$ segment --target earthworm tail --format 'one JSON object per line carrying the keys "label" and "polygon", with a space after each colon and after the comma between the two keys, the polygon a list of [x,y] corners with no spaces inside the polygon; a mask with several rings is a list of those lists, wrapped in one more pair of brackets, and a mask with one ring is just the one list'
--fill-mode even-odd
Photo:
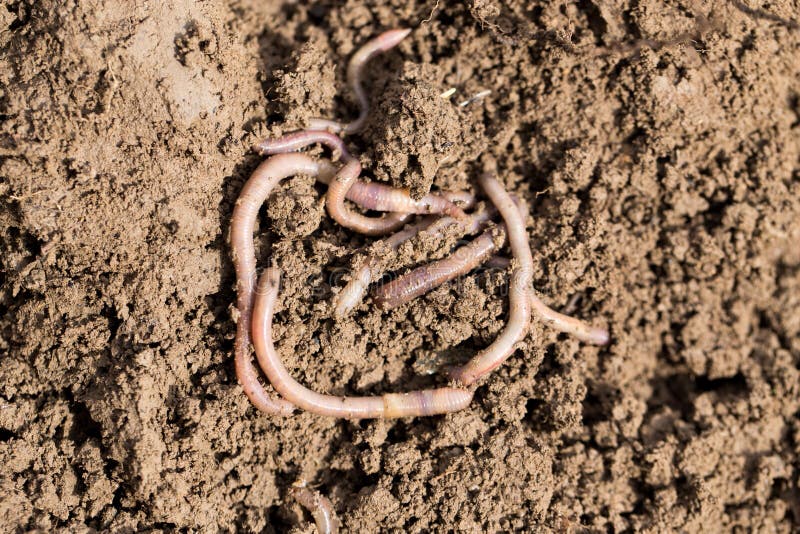
{"label": "earthworm tail", "polygon": [[292,378],[283,364],[273,345],[272,336],[272,320],[275,302],[278,294],[280,271],[275,268],[269,268],[264,270],[259,282],[253,309],[252,335],[256,354],[261,367],[275,389],[286,399],[301,408],[319,415],[356,419],[367,418],[389,418],[423,416],[447,413],[465,408],[471,400],[473,392],[449,387],[416,391],[407,393],[367,397],[349,397],[326,395],[315,392],[305,387]]}
{"label": "earthworm tail", "polygon": [[337,534],[340,524],[330,501],[319,493],[308,488],[305,482],[301,481],[293,485],[289,491],[290,495],[301,505],[307,509],[312,515],[315,521],[319,534]]}
{"label": "earthworm tail", "polygon": [[516,262],[512,267],[509,291],[509,319],[505,328],[490,346],[481,351],[464,366],[453,371],[453,378],[464,385],[470,385],[499,366],[513,353],[515,346],[524,336],[530,321],[531,307],[529,296],[533,270],[533,262],[528,236],[520,209],[499,181],[489,174],[484,174],[479,179],[480,184],[491,201],[498,210],[505,224],[512,255]]}
{"label": "earthworm tail", "polygon": [[[545,324],[559,331],[573,336],[577,339],[584,342],[595,345],[605,345],[609,343],[610,339],[608,330],[590,325],[585,322],[558,312],[547,306],[532,290],[530,298],[533,314],[537,315]],[[507,258],[495,257],[490,260],[492,268],[506,269],[510,263]],[[488,261],[486,265],[491,265]]]}
{"label": "earthworm tail", "polygon": [[288,415],[292,413],[293,407],[291,403],[271,397],[258,380],[258,372],[251,359],[250,339],[251,327],[251,312],[256,281],[256,263],[253,236],[258,210],[277,184],[286,177],[301,173],[315,176],[332,174],[333,168],[328,164],[300,154],[283,154],[272,157],[259,165],[245,184],[235,205],[231,221],[230,238],[232,257],[237,277],[237,306],[239,314],[234,350],[236,374],[247,396],[258,409],[270,414]]}
{"label": "earthworm tail", "polygon": [[309,121],[309,128],[315,130],[327,130],[336,133],[352,134],[361,130],[366,120],[369,109],[369,100],[362,86],[362,75],[364,67],[371,58],[394,47],[410,33],[411,29],[393,29],[385,32],[365,43],[352,57],[348,65],[347,74],[347,80],[355,95],[359,106],[359,114],[356,119],[348,124],[343,124],[339,122],[325,119],[316,118]]}

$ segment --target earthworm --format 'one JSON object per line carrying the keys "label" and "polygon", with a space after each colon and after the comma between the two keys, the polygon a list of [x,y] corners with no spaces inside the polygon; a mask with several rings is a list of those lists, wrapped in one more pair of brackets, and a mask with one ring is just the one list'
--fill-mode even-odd
{"label": "earthworm", "polygon": [[[445,196],[434,193],[430,193],[417,200],[412,199],[407,191],[374,182],[365,183],[356,180],[361,169],[353,164],[351,169],[357,169],[334,178],[334,182],[342,182],[340,186],[348,194],[347,198],[365,208],[377,211],[386,211],[419,214],[434,214],[443,213],[450,216],[459,218],[464,216],[463,210]],[[360,183],[363,186],[351,191],[351,184]],[[329,194],[333,185],[329,183]]]}
{"label": "earthworm", "polygon": [[273,399],[259,382],[257,370],[251,360],[250,343],[251,321],[251,312],[256,281],[256,263],[253,240],[253,234],[259,209],[276,185],[285,178],[297,174],[306,174],[318,177],[334,173],[333,167],[325,162],[319,162],[305,155],[299,154],[282,154],[271,157],[260,164],[245,184],[235,205],[231,222],[230,237],[232,257],[237,277],[237,306],[239,314],[234,350],[236,374],[247,396],[258,409],[270,414],[290,415],[294,405],[281,399]]}
{"label": "earthworm", "polygon": [[315,521],[319,534],[335,534],[339,531],[340,522],[336,516],[330,500],[320,494],[308,488],[305,481],[300,481],[292,485],[289,491],[290,495],[301,505],[307,509],[312,515]]}
{"label": "earthworm", "polygon": [[[506,239],[505,226],[501,224],[497,228],[487,230],[480,236],[468,244],[459,248],[447,257],[418,267],[375,290],[374,297],[377,304],[385,310],[391,310],[428,292],[442,284],[469,272],[489,259]],[[491,206],[482,212],[471,215],[471,225],[465,229],[465,235],[474,234],[497,211]],[[512,196],[523,214],[527,209],[516,197]]]}
{"label": "earthworm", "polygon": [[[423,231],[434,236],[440,236],[446,228],[452,225],[461,225],[462,235],[474,234],[494,213],[493,208],[489,207],[479,212],[471,214],[460,220],[449,217],[434,218],[428,217],[413,225],[409,225],[405,228],[379,243],[378,244],[377,251],[388,249],[393,252],[397,250],[402,243]],[[382,275],[384,271],[379,271],[380,257],[370,256],[366,261],[352,276],[350,281],[336,297],[335,301],[334,316],[341,317],[347,315],[362,299],[367,287],[376,279]],[[471,198],[464,201],[474,202],[474,196],[467,193]]]}
{"label": "earthworm", "polygon": [[[539,317],[545,324],[559,331],[573,336],[581,341],[591,344],[600,346],[608,344],[610,340],[609,332],[605,329],[591,326],[585,322],[573,317],[558,312],[549,307],[531,290],[530,299],[533,313]],[[507,268],[510,262],[507,258],[495,257],[490,260],[492,267],[502,269]]]}
{"label": "earthworm", "polygon": [[[382,274],[376,270],[380,259],[371,255],[366,261],[351,277],[350,281],[334,299],[334,316],[341,317],[347,315],[361,301],[366,290],[373,280]],[[393,252],[403,243],[438,220],[435,216],[429,216],[417,223],[406,227],[377,244],[377,250],[389,250]]]}
{"label": "earthworm", "polygon": [[314,130],[301,130],[299,131],[290,133],[278,138],[267,138],[253,145],[253,150],[262,155],[271,155],[295,151],[316,143],[321,144],[327,147],[332,151],[334,160],[341,159],[345,164],[354,158],[349,152],[346,147],[343,140],[338,136],[326,131]]}
{"label": "earthworm", "polygon": [[479,179],[479,183],[500,214],[505,224],[512,255],[515,261],[512,265],[509,289],[509,318],[505,328],[490,346],[479,352],[465,365],[455,370],[452,374],[454,379],[464,385],[470,385],[499,366],[513,353],[516,343],[523,338],[530,321],[531,305],[529,296],[533,270],[533,261],[524,220],[516,203],[499,181],[490,174],[484,174]]}
{"label": "earthworm", "polygon": [[272,267],[264,270],[259,281],[253,308],[252,325],[253,344],[260,366],[276,390],[286,399],[300,408],[319,415],[354,419],[371,418],[390,418],[424,416],[447,413],[463,409],[470,403],[473,393],[467,390],[447,387],[415,391],[406,393],[366,397],[353,397],[326,395],[312,391],[293,379],[286,369],[275,349],[272,338],[272,319],[279,286],[280,270]]}
{"label": "earthworm", "polygon": [[463,217],[463,211],[452,202],[441,196],[430,194],[417,201],[413,200],[407,192],[376,183],[368,183],[359,191],[364,192],[352,200],[367,209],[395,212],[380,218],[366,216],[353,211],[344,204],[344,200],[352,185],[356,182],[361,170],[360,164],[356,159],[343,166],[329,184],[326,196],[326,207],[331,217],[341,225],[367,235],[381,235],[398,230],[411,213],[445,213]]}
{"label": "earthworm", "polygon": [[[457,214],[457,206],[451,207],[440,199],[442,198],[452,204],[467,208],[475,204],[475,196],[469,192],[461,191],[427,195],[418,201],[413,201],[406,191],[377,183],[369,183],[356,180],[346,194],[347,199],[360,205],[364,208],[379,211],[401,212],[405,213],[409,212],[409,203],[415,206],[415,210],[422,210],[426,204],[444,205]],[[322,144],[331,150],[334,159],[339,158],[344,164],[355,160],[347,150],[341,138],[326,131],[302,130],[274,139],[266,139],[254,145],[253,149],[261,155],[270,155],[295,151],[316,143]],[[320,176],[317,180],[326,185],[330,183],[330,178]],[[422,212],[412,210],[413,214]]]}
{"label": "earthworm", "polygon": [[443,259],[425,264],[398,278],[376,289],[374,293],[374,301],[385,310],[389,310],[420,296],[445,283],[469,272],[483,263],[496,252],[497,248],[496,240],[505,239],[505,232],[498,228],[489,228],[468,244],[458,248],[454,253]]}
{"label": "earthworm", "polygon": [[410,33],[411,29],[394,29],[382,33],[365,44],[352,56],[347,69],[347,80],[355,95],[359,106],[359,114],[357,118],[348,124],[343,124],[339,122],[326,119],[314,118],[309,121],[309,128],[313,130],[326,130],[336,133],[352,134],[362,129],[366,120],[369,109],[369,100],[362,86],[361,80],[363,68],[370,59],[378,54],[389,50],[394,47]]}

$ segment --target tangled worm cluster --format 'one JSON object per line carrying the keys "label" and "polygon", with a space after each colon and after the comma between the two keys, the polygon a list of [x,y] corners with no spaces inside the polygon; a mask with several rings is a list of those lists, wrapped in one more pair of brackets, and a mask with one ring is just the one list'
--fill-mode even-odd
{"label": "tangled worm cluster", "polygon": [[[362,165],[349,152],[339,134],[353,134],[362,128],[368,114],[368,101],[361,82],[363,67],[370,58],[397,45],[410,30],[390,30],[365,44],[351,59],[347,72],[348,83],[354,92],[360,108],[358,119],[346,124],[324,119],[313,119],[307,129],[256,144],[254,150],[270,157],[259,165],[244,186],[234,208],[231,225],[231,249],[237,277],[237,306],[239,314],[234,352],[237,376],[251,402],[260,410],[271,415],[290,415],[296,407],[321,415],[346,418],[390,418],[441,414],[465,409],[473,398],[473,384],[503,363],[526,333],[532,313],[554,328],[570,334],[586,342],[600,345],[608,343],[608,332],[551,310],[535,294],[532,287],[533,260],[524,221],[528,211],[526,204],[508,193],[497,179],[486,173],[478,181],[490,205],[467,214],[476,204],[476,197],[468,192],[436,192],[415,200],[405,190],[359,180]],[[452,228],[462,236],[481,234],[444,259],[424,265],[379,288],[374,292],[374,302],[383,309],[393,309],[487,262],[510,270],[509,320],[495,341],[450,375],[454,386],[365,397],[324,395],[307,388],[290,376],[272,342],[272,319],[279,290],[280,270],[270,266],[257,278],[253,236],[258,210],[281,180],[296,174],[310,175],[328,186],[325,200],[328,213],[339,225],[369,236],[389,235],[379,249],[392,251],[422,231],[436,238]],[[338,318],[348,315],[361,301],[372,282],[383,276],[378,257],[370,257],[353,275],[334,302],[334,313]],[[300,503],[313,508],[320,532],[336,531],[329,500],[312,495],[307,489],[294,489]],[[314,144],[323,145],[333,153],[330,162],[294,152]],[[259,373],[250,356],[252,343],[260,369],[281,397],[271,395],[259,381]],[[385,212],[381,217],[370,217],[348,207],[346,199],[366,210]],[[511,252],[511,260],[495,256],[507,241]],[[419,221],[406,225],[413,215],[425,215]],[[497,213],[503,221],[499,225],[491,222]]]}

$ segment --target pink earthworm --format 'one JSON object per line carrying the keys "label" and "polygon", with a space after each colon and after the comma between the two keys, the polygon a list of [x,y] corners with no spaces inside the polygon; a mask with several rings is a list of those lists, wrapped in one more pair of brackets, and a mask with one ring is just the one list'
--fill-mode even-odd
{"label": "pink earthworm", "polygon": [[312,515],[315,521],[319,534],[336,534],[340,526],[340,522],[336,515],[330,500],[323,496],[318,492],[312,491],[307,485],[305,481],[300,481],[292,485],[289,491],[290,495],[301,505],[307,509]]}
{"label": "pink earthworm", "polygon": [[[541,319],[544,323],[558,331],[566,333],[581,341],[591,344],[601,346],[609,343],[610,337],[608,330],[590,325],[583,321],[556,311],[546,305],[531,289],[530,299],[533,313]],[[511,262],[506,258],[494,257],[486,263],[494,268],[503,269],[507,268]]]}
{"label": "pink earthworm", "polygon": [[288,372],[274,347],[272,336],[272,320],[279,287],[280,271],[276,268],[267,268],[261,275],[255,297],[252,320],[253,343],[260,366],[276,390],[286,399],[300,408],[319,415],[352,419],[413,417],[443,414],[464,409],[471,401],[473,393],[467,390],[448,387],[415,391],[406,393],[367,397],[356,397],[325,395],[312,391],[295,380]]}
{"label": "pink earthworm", "polygon": [[[352,191],[351,184],[359,183],[356,178],[360,172],[360,164],[357,172],[352,179],[349,174],[345,175],[340,179],[344,184],[340,186],[346,189],[348,199],[365,208],[377,211],[387,211],[418,214],[438,214],[442,213],[453,217],[464,218],[464,211],[448,198],[448,194],[430,193],[415,201],[409,194],[407,190],[396,188],[379,183],[371,182]],[[461,193],[451,193],[457,197],[465,195]]]}
{"label": "pink earthworm", "polygon": [[262,155],[272,155],[276,154],[296,151],[313,144],[322,144],[331,150],[334,161],[340,159],[344,164],[354,159],[346,147],[343,140],[338,136],[327,131],[313,130],[300,130],[283,136],[278,138],[267,138],[253,145],[253,150]]}
{"label": "pink earthworm", "polygon": [[[428,195],[417,201],[412,201],[405,190],[391,187],[381,184],[364,182],[356,180],[346,194],[346,198],[370,210],[409,213],[409,202],[415,206],[413,213],[419,213],[427,203],[439,205],[444,203],[441,198],[455,206],[448,209],[457,213],[456,208],[469,208],[475,204],[475,196],[469,192],[459,191]],[[347,150],[341,138],[326,131],[302,130],[274,139],[266,139],[254,145],[253,149],[261,155],[270,155],[295,151],[316,143],[324,145],[331,150],[334,159],[339,158],[344,163],[351,163],[355,159]],[[330,179],[320,176],[317,180],[326,185],[330,184]]]}
{"label": "pink earthworm", "polygon": [[[414,225],[409,225],[401,231],[384,240],[376,249],[380,251],[388,249],[393,252],[397,250],[402,243],[422,232],[434,236],[439,236],[443,234],[445,229],[458,224],[461,235],[471,235],[479,231],[482,226],[494,215],[495,210],[490,206],[481,211],[471,214],[460,220],[449,217],[433,218],[426,218]],[[370,256],[366,261],[352,276],[351,280],[336,297],[334,315],[340,317],[347,315],[362,299],[367,288],[374,280],[383,275],[384,271],[379,269],[380,258],[376,256]]]}
{"label": "pink earthworm", "polygon": [[512,265],[509,290],[509,318],[505,328],[490,346],[479,352],[465,365],[453,371],[452,376],[456,381],[467,387],[499,366],[513,353],[515,346],[524,336],[530,321],[531,305],[529,297],[533,271],[533,260],[524,220],[520,212],[520,208],[498,180],[490,174],[484,174],[479,179],[479,183],[500,214],[505,224],[512,255],[515,261]]}
{"label": "pink earthworm", "polygon": [[364,234],[373,236],[382,235],[397,230],[403,225],[409,214],[416,213],[447,213],[460,217],[464,217],[464,212],[452,202],[443,197],[430,194],[416,202],[404,191],[395,189],[382,184],[368,183],[363,189],[365,193],[353,199],[354,202],[368,209],[395,212],[380,218],[366,216],[350,210],[343,202],[352,186],[356,182],[361,170],[360,164],[356,159],[343,166],[329,184],[326,196],[326,207],[331,217],[343,226]]}
{"label": "pink earthworm", "polygon": [[406,274],[388,283],[376,288],[373,298],[377,305],[385,310],[391,310],[422,295],[447,282],[468,273],[485,262],[489,258],[496,253],[498,246],[496,242],[501,239],[505,242],[505,232],[503,228],[498,227],[485,230],[481,235],[466,245],[460,247],[447,257],[418,267]]}
{"label": "pink earthworm", "polygon": [[355,95],[359,106],[359,115],[355,120],[347,124],[325,119],[318,118],[312,119],[309,123],[309,128],[315,130],[326,130],[336,133],[352,134],[360,131],[363,127],[369,111],[369,100],[362,86],[362,72],[367,62],[376,55],[389,50],[394,47],[410,33],[411,29],[394,29],[382,33],[366,43],[352,56],[347,69],[347,80]]}
{"label": "pink earthworm", "polygon": [[239,314],[234,350],[236,374],[247,396],[257,408],[269,414],[290,415],[293,410],[293,405],[283,400],[272,398],[258,380],[258,372],[251,359],[250,339],[251,327],[251,312],[256,281],[256,263],[253,239],[253,234],[259,209],[277,184],[283,179],[296,174],[306,174],[318,177],[333,174],[334,170],[331,165],[323,161],[317,161],[303,154],[281,154],[268,159],[259,165],[245,184],[235,205],[231,221],[230,238],[233,262],[237,276],[237,307]]}
{"label": "pink earthworm", "polygon": [[[351,279],[334,300],[334,317],[343,317],[350,313],[355,306],[361,301],[366,290],[373,280],[383,273],[377,271],[379,260],[376,256],[370,256],[362,266],[351,275]],[[437,220],[442,220],[434,216],[428,216],[415,224],[409,225],[377,244],[379,250],[385,250],[396,251],[400,245],[432,224]]]}

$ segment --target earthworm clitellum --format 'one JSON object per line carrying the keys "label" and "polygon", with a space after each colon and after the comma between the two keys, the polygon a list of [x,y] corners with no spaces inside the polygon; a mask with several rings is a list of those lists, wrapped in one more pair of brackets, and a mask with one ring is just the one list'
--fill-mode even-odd
{"label": "earthworm clitellum", "polygon": [[278,294],[280,271],[274,267],[263,270],[254,301],[252,331],[255,350],[260,365],[272,385],[281,395],[300,408],[319,415],[353,419],[374,418],[389,418],[427,416],[462,410],[469,404],[473,395],[471,391],[450,387],[422,390],[398,394],[389,393],[380,396],[356,397],[326,395],[310,390],[295,380],[287,371],[273,345],[272,332],[272,320],[275,302]]}

